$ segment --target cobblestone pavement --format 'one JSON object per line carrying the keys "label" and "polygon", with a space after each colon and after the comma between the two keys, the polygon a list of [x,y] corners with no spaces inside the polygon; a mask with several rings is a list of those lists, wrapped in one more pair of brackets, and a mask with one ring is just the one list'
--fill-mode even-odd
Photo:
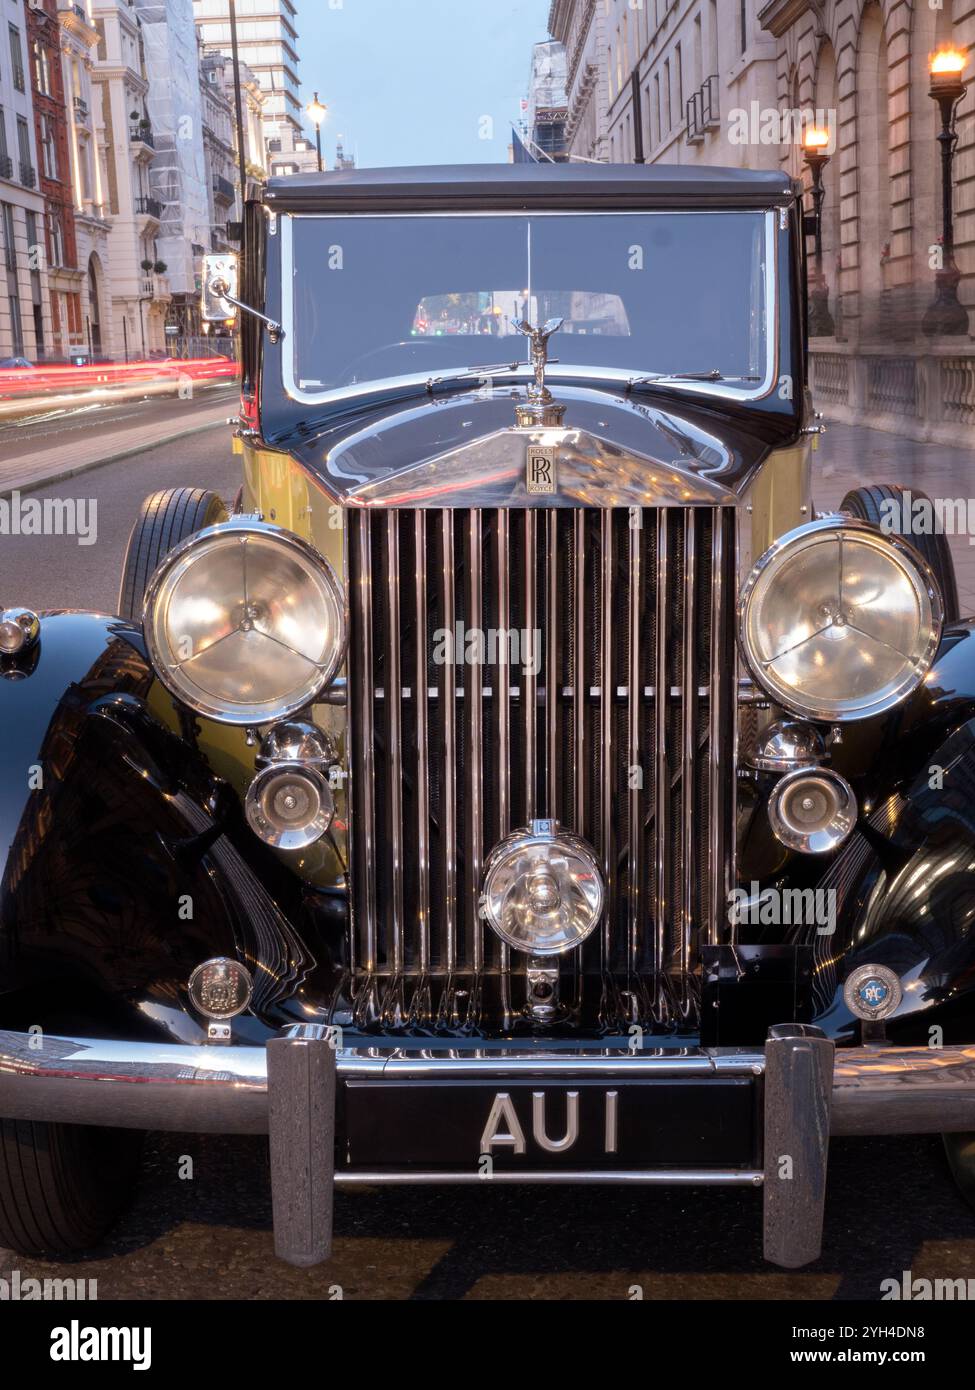
{"label": "cobblestone pavement", "polygon": [[[975,498],[975,447],[969,450],[947,445],[920,443],[891,433],[853,425],[831,422],[826,414],[827,432],[814,456],[813,495],[818,509],[838,507],[846,492],[859,485],[884,482],[898,483],[916,493],[924,492],[933,499]],[[962,615],[975,615],[975,548],[967,535],[949,536],[958,584]]]}

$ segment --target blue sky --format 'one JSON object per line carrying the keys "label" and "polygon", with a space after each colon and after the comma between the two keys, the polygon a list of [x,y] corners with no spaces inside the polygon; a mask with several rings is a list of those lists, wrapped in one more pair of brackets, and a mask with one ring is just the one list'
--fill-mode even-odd
{"label": "blue sky", "polygon": [[372,166],[506,161],[511,122],[520,116],[519,102],[526,92],[532,43],[546,39],[550,0],[297,0],[302,101],[306,104],[315,88],[330,110],[323,131],[327,165],[332,167],[337,133],[344,135],[347,154],[356,150],[360,166]]}

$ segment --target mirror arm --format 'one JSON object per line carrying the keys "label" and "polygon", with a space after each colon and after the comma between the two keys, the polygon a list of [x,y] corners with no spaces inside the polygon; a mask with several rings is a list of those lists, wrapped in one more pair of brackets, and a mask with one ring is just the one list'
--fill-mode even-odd
{"label": "mirror arm", "polygon": [[280,324],[261,313],[254,308],[231,295],[225,281],[215,280],[210,283],[210,289],[215,296],[223,300],[236,308],[253,316],[266,325],[271,343],[275,346],[285,336],[283,328]]}

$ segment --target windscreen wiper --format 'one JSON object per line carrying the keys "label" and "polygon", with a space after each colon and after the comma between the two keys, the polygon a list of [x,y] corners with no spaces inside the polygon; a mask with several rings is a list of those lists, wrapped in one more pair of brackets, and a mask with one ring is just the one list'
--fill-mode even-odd
{"label": "windscreen wiper", "polygon": [[438,384],[475,378],[496,376],[515,372],[530,366],[525,360],[507,363],[454,369],[429,378],[426,383],[426,389],[431,392]]}
{"label": "windscreen wiper", "polygon": [[625,386],[628,391],[642,386],[671,381],[677,382],[684,381],[699,381],[706,382],[729,381],[761,381],[761,377],[753,375],[738,375],[726,376],[716,368],[705,372],[661,373],[630,379]]}

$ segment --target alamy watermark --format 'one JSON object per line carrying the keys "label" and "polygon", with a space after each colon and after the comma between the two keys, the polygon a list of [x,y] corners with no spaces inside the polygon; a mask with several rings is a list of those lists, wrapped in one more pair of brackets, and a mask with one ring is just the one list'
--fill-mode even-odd
{"label": "alamy watermark", "polygon": [[13,490],[9,497],[0,497],[0,536],[35,535],[75,536],[79,545],[89,546],[97,542],[97,498],[54,498],[23,497],[19,490]]}
{"label": "alamy watermark", "polygon": [[0,1301],[97,1301],[97,1279],[71,1278],[48,1278],[22,1277],[20,1269],[14,1269],[4,1276],[0,1276]]}
{"label": "alamy watermark", "polygon": [[542,637],[540,629],[514,628],[467,628],[462,620],[458,620],[453,629],[439,628],[433,632],[433,662],[437,665],[498,666],[505,654],[509,667],[523,669],[528,675],[537,675],[541,667]]}
{"label": "alamy watermark", "polygon": [[728,915],[731,925],[788,925],[815,926],[819,935],[833,935],[836,925],[837,894],[835,889],[780,889],[772,887],[762,890],[758,881],[752,881],[749,888],[737,888],[730,894]]}
{"label": "alamy watermark", "polygon": [[731,108],[727,115],[729,143],[736,145],[795,145],[801,147],[805,144],[807,132],[813,130],[825,132],[827,139],[819,148],[823,153],[831,155],[835,149],[836,111],[831,108],[789,108],[765,107],[757,100],[753,100],[748,107]]}
{"label": "alamy watermark", "polygon": [[929,498],[925,496],[915,496],[908,488],[900,495],[884,499],[879,505],[881,530],[889,534],[900,534],[905,536],[945,534],[950,535],[967,535],[970,545],[975,544],[975,498]]}

